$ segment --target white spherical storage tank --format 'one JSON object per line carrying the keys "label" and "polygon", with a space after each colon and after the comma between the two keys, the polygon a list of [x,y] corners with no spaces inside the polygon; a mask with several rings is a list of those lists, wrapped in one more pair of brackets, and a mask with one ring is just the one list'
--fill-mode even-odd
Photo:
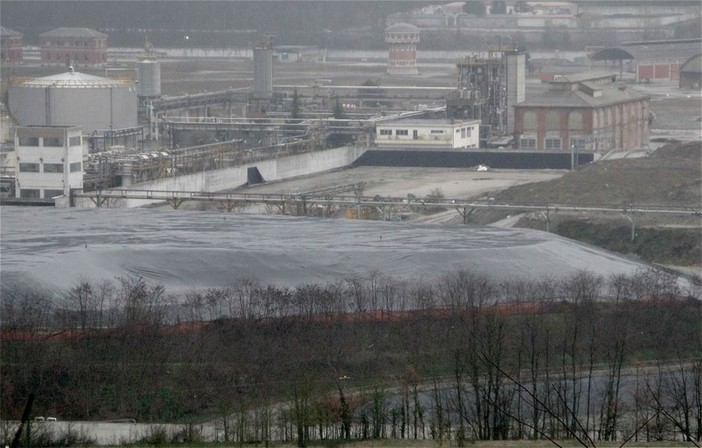
{"label": "white spherical storage tank", "polygon": [[44,126],[81,126],[83,133],[112,129],[132,128],[137,126],[137,95],[134,83],[70,71],[66,73],[34,79],[10,85],[8,93],[8,104],[11,112],[20,125],[27,126],[35,125]]}

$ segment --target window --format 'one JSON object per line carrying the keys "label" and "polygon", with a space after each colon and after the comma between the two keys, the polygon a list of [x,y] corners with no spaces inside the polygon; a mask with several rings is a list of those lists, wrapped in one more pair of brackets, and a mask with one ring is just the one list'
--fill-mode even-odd
{"label": "window", "polygon": [[446,131],[442,130],[430,130],[430,133],[433,134],[442,134]]}
{"label": "window", "polygon": [[45,137],[43,142],[43,146],[48,147],[59,147],[63,146],[63,142],[61,138],[53,137]]}
{"label": "window", "polygon": [[561,148],[561,139],[559,138],[546,138],[545,141],[545,149],[548,150],[560,150]]}
{"label": "window", "polygon": [[408,130],[406,129],[400,129],[396,130],[396,135],[403,135],[405,136],[409,135]]}
{"label": "window", "polygon": [[70,172],[80,172],[82,169],[81,162],[70,163]]}
{"label": "window", "polygon": [[461,138],[466,138],[466,130],[465,128],[461,128]]}
{"label": "window", "polygon": [[571,138],[570,141],[570,149],[573,150],[578,150],[576,151],[584,150],[586,149],[586,145],[585,141],[581,138]]}
{"label": "window", "polygon": [[80,146],[81,144],[81,137],[79,136],[75,136],[73,137],[69,137],[69,146]]}
{"label": "window", "polygon": [[548,111],[546,115],[545,121],[546,129],[550,131],[555,131],[560,130],[560,117],[558,113],[554,111]]}
{"label": "window", "polygon": [[20,163],[19,166],[19,171],[22,172],[36,172],[36,173],[40,172],[40,164],[38,163]]}
{"label": "window", "polygon": [[525,111],[523,117],[523,130],[529,130],[533,131],[537,129],[537,117],[536,112],[532,111]]}
{"label": "window", "polygon": [[57,163],[44,163],[43,168],[43,172],[46,173],[63,173],[64,169],[63,164]]}
{"label": "window", "polygon": [[20,198],[32,199],[36,199],[40,198],[40,190],[38,189],[20,189]]}
{"label": "window", "polygon": [[468,127],[470,128],[466,128],[466,135],[469,139],[471,137],[472,133],[472,128]]}
{"label": "window", "polygon": [[50,189],[52,190],[46,189],[48,190],[44,190],[44,198],[47,199],[52,198],[57,196],[61,196],[64,194],[63,190],[56,190]]}
{"label": "window", "polygon": [[19,145],[22,146],[39,146],[39,138],[37,137],[20,137],[19,140]]}
{"label": "window", "polygon": [[570,130],[577,130],[579,131],[583,129],[583,114],[579,111],[571,111],[569,115],[568,122],[568,126]]}
{"label": "window", "polygon": [[380,129],[380,135],[392,135],[392,130],[390,129]]}
{"label": "window", "polygon": [[520,139],[520,148],[525,149],[535,149],[536,147],[536,139],[532,137],[524,137]]}

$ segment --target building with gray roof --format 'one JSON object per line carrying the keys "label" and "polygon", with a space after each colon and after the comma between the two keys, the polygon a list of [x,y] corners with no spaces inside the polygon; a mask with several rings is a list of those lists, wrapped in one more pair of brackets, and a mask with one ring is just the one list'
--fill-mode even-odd
{"label": "building with gray roof", "polygon": [[542,94],[527,98],[524,102],[515,105],[515,135],[521,149],[552,151],[607,151],[611,149],[639,149],[648,143],[651,113],[649,96],[616,81],[616,75],[602,72],[587,73],[558,76],[549,83],[549,89]]}

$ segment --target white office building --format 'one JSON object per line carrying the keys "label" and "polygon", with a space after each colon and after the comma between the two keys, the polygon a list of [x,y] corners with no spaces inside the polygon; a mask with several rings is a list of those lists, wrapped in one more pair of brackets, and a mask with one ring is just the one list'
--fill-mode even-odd
{"label": "white office building", "polygon": [[81,127],[65,126],[28,126],[15,128],[15,147],[17,163],[16,168],[16,191],[17,197],[25,199],[49,199],[63,195],[68,196],[69,188],[83,188],[83,152],[81,134]]}
{"label": "white office building", "polygon": [[429,148],[446,149],[479,148],[479,136],[480,120],[465,120],[467,121],[440,119],[436,120],[430,119],[408,119],[380,123],[376,125],[376,145],[380,147],[392,148]]}

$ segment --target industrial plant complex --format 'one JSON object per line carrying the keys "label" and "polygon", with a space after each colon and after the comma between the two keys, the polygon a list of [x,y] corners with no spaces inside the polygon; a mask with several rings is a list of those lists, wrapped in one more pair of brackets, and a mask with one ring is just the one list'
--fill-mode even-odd
{"label": "industrial plant complex", "polygon": [[[251,47],[242,51],[254,75],[246,87],[177,95],[163,95],[162,62],[172,63],[174,57],[148,43],[140,51],[110,50],[109,34],[88,28],[58,28],[38,34],[38,47],[25,47],[23,33],[2,27],[2,61],[8,67],[62,68],[60,73],[42,76],[4,74],[11,133],[3,152],[3,197],[75,206],[82,194],[114,188],[221,191],[259,182],[343,167],[366,154],[361,160],[373,160],[373,151],[383,151],[386,164],[416,163],[424,152],[432,152],[435,166],[472,166],[478,154],[491,161],[503,160],[506,168],[526,159],[524,168],[571,168],[596,160],[612,151],[646,149],[654,116],[648,95],[636,89],[639,82],[677,81],[683,89],[700,89],[700,54],[692,54],[700,39],[669,40],[642,45],[586,48],[583,54],[589,64],[578,72],[535,74],[535,58],[515,39],[487,39],[482,51],[470,51],[443,64],[453,67],[453,82],[427,84],[422,76],[421,49],[423,35],[432,36],[446,28],[460,30],[474,18],[463,9],[451,4],[388,16],[384,35],[387,79],[348,82],[324,76],[325,67],[334,65],[326,49],[288,45],[262,33]],[[568,2],[555,9],[539,2],[517,2],[523,7],[533,3],[527,15],[513,10],[502,16],[490,16],[487,21],[512,20],[527,32],[547,17],[569,27],[578,7]],[[290,84],[277,80],[276,66],[285,63],[319,65],[323,73],[310,82]],[[245,178],[223,174],[235,167],[247,171]],[[262,169],[268,159],[278,161],[274,171]],[[655,59],[657,45],[667,58]],[[526,87],[535,80],[540,83],[537,89]],[[215,181],[194,181],[206,175]],[[185,49],[179,60],[189,59]]]}

